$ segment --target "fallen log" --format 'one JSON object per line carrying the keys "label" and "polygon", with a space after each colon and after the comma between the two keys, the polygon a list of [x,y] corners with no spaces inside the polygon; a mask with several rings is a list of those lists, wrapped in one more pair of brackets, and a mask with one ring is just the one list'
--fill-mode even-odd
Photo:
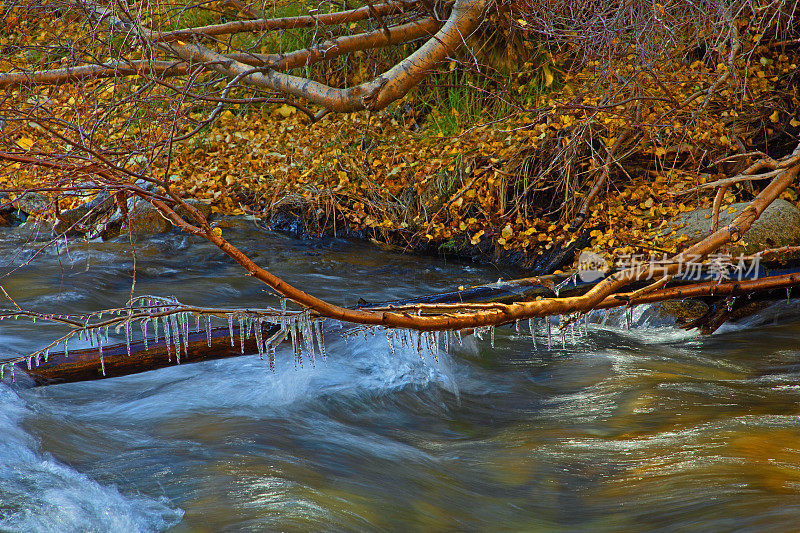
{"label": "fallen log", "polygon": [[[108,378],[134,374],[178,364],[191,363],[257,353],[256,335],[242,339],[237,326],[211,329],[209,336],[206,331],[190,332],[183,351],[178,357],[163,338],[157,341],[153,339],[134,341],[103,347],[102,353],[96,348],[51,353],[46,361],[35,364],[15,363],[15,371],[28,374],[37,386]],[[745,295],[755,295],[757,299],[778,299],[776,292],[800,285],[800,268],[775,271],[761,271],[753,274],[758,278],[732,281],[672,279],[671,285],[642,294],[636,290],[612,295],[603,300],[595,309],[631,306],[668,300],[707,297],[720,299]],[[403,307],[415,304],[503,303],[551,297],[558,295],[566,297],[583,294],[598,282],[582,282],[577,276],[551,275],[505,281],[412,299],[378,304],[361,303],[361,307]],[[726,320],[742,312],[743,304],[732,306],[716,306],[713,314],[688,326],[700,328],[704,333],[711,333]],[[260,338],[266,338],[277,331],[279,327],[264,325]]]}

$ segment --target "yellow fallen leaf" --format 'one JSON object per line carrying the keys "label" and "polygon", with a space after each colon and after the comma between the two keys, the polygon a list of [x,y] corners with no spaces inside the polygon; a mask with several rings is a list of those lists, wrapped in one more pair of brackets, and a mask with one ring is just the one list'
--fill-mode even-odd
{"label": "yellow fallen leaf", "polygon": [[22,149],[27,151],[31,149],[34,143],[32,139],[25,137],[20,139],[15,143]]}
{"label": "yellow fallen leaf", "polygon": [[508,224],[501,230],[501,235],[503,239],[507,239],[511,237],[513,233],[513,230],[510,224]]}
{"label": "yellow fallen leaf", "polygon": [[779,111],[777,110],[776,109],[770,117],[769,116],[770,121],[774,123],[778,123],[780,119]]}
{"label": "yellow fallen leaf", "polygon": [[790,121],[790,125],[793,127],[797,127],[800,126],[800,121],[794,118],[793,117]]}
{"label": "yellow fallen leaf", "polygon": [[293,107],[286,104],[283,104],[283,105],[276,109],[276,112],[284,118],[286,118],[296,112],[296,108]]}

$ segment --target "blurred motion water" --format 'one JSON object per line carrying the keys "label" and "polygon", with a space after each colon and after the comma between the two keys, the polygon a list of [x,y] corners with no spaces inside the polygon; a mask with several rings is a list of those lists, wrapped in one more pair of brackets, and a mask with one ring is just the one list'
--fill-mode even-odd
{"label": "blurred motion water", "polygon": [[[186,365],[110,380],[29,389],[24,382],[0,384],[0,530],[22,531],[429,530],[793,530],[800,519],[800,331],[797,307],[782,302],[746,323],[707,337],[675,328],[653,309],[638,310],[628,331],[622,313],[592,313],[588,337],[554,336],[549,350],[542,320],[535,350],[529,334],[497,328],[494,347],[472,338],[435,360],[407,349],[390,350],[383,334],[345,340],[335,331],[327,331],[328,361],[296,368],[286,347],[279,351],[275,374],[256,356]],[[41,252],[28,266],[19,266],[38,250],[19,229],[0,229],[0,283],[20,305],[46,311],[85,311],[123,304],[130,295],[135,261],[135,294],[173,295],[185,303],[222,306],[273,306],[277,300],[213,247],[177,233],[137,242],[134,255],[128,240],[77,244]],[[342,241],[303,243],[238,222],[224,232],[263,266],[317,295],[343,305],[408,297],[496,280],[498,271],[382,252]],[[54,338],[55,327],[6,321],[0,324],[0,357],[26,353]]]}

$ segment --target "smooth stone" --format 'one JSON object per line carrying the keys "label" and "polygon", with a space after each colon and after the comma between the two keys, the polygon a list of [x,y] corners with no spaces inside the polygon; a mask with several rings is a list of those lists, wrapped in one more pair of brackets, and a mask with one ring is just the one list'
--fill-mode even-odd
{"label": "smooth stone", "polygon": [[[800,209],[786,200],[778,199],[771,204],[743,235],[739,242],[726,246],[723,251],[751,254],[764,249],[800,245]],[[711,234],[711,207],[684,213],[672,219],[664,234],[675,231],[677,237],[684,235],[689,239],[683,243],[688,246],[697,243]],[[719,217],[719,228],[725,227],[748,206],[750,202],[744,202],[721,207]],[[728,212],[732,207],[736,210],[732,213]]]}
{"label": "smooth stone", "polygon": [[35,214],[47,211],[50,207],[52,202],[49,198],[39,193],[33,192],[26,192],[20,197],[12,201],[12,205],[18,210],[28,214]]}
{"label": "smooth stone", "polygon": [[[209,218],[212,214],[212,210],[211,205],[196,199],[191,198],[189,199],[184,199],[185,203],[197,209],[204,217]],[[187,210],[182,207],[178,207],[176,210],[177,214],[191,223],[194,223],[193,219]]]}
{"label": "smooth stone", "polygon": [[129,232],[135,235],[151,235],[170,231],[173,227],[172,223],[166,219],[164,215],[149,203],[142,201],[138,201],[133,210],[130,211],[127,222],[122,227],[122,233]]}

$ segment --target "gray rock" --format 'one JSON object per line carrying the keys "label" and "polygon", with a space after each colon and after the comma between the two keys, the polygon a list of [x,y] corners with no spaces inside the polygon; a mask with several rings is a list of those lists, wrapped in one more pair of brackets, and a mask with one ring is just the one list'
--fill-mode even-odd
{"label": "gray rock", "polygon": [[108,191],[101,191],[93,200],[77,207],[60,213],[61,220],[55,225],[55,231],[58,233],[68,232],[69,236],[79,235],[85,233],[80,229],[87,230],[91,233],[93,228],[103,224],[108,217],[109,213],[115,206],[113,198]]}
{"label": "gray rock", "polygon": [[[788,201],[777,199],[770,205],[738,242],[725,248],[726,250],[750,254],[768,248],[800,245],[800,209]],[[684,213],[674,218],[665,233],[676,231],[675,237],[686,235],[688,239],[685,244],[690,245],[698,242],[711,234],[711,208],[706,208]],[[726,226],[748,206],[748,202],[721,207],[719,218],[719,228]],[[732,207],[735,211],[729,214]]]}
{"label": "gray rock", "polygon": [[15,208],[27,214],[34,214],[43,212],[49,209],[51,204],[51,200],[42,194],[34,192],[27,192],[20,197],[14,200],[12,203]]}
{"label": "gray rock", "polygon": [[[185,203],[195,208],[202,213],[204,217],[208,218],[212,215],[212,210],[210,205],[206,203],[196,199],[184,199]],[[188,211],[180,207],[176,210],[177,214],[178,214],[189,222],[194,223],[192,218]]]}
{"label": "gray rock", "polygon": [[158,210],[149,203],[139,200],[129,214],[127,223],[123,224],[121,231],[123,233],[129,232],[135,235],[150,235],[167,232],[171,230],[173,226]]}

